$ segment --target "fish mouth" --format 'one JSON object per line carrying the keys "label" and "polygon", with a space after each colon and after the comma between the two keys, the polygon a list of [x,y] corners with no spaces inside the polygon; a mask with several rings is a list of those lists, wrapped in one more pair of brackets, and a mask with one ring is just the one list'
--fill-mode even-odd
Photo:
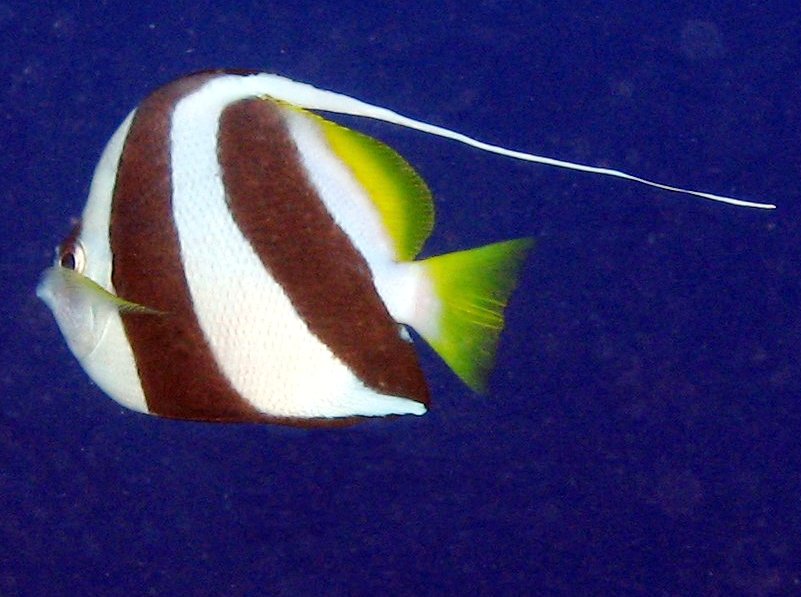
{"label": "fish mouth", "polygon": [[35,289],[36,296],[46,304],[52,310],[54,306],[55,296],[53,274],[53,270],[55,266],[46,269],[41,273],[39,281]]}

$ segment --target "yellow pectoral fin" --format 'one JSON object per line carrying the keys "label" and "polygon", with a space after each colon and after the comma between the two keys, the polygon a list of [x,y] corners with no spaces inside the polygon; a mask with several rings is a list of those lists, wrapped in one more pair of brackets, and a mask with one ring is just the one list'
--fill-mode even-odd
{"label": "yellow pectoral fin", "polygon": [[91,279],[72,270],[59,266],[54,266],[46,269],[36,290],[37,296],[45,302],[52,311],[59,326],[70,348],[77,358],[82,361],[90,356],[97,347],[107,329],[111,316],[117,313],[140,313],[147,316],[163,312],[121,298],[108,291]]}
{"label": "yellow pectoral fin", "polygon": [[92,302],[110,306],[123,313],[138,313],[156,315],[163,315],[163,312],[122,298],[108,291],[91,279],[72,270],[62,267],[54,266],[48,274],[59,278],[61,283],[65,289],[82,294]]}

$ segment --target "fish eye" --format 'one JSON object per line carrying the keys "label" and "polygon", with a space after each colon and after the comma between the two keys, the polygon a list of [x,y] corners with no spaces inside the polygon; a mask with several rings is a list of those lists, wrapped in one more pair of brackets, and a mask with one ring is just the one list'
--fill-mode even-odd
{"label": "fish eye", "polygon": [[57,260],[57,264],[61,267],[72,270],[78,273],[82,273],[85,266],[85,252],[82,245],[79,241],[75,240],[61,246],[58,251]]}

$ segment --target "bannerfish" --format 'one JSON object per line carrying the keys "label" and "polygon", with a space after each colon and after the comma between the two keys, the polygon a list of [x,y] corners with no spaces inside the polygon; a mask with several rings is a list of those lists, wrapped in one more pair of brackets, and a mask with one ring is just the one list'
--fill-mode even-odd
{"label": "bannerfish", "polygon": [[339,94],[272,74],[216,71],[189,75],[157,89],[127,116],[108,142],[95,169],[86,207],[39,283],[36,294],[50,307],[72,353],[97,385],[120,404],[137,411],[179,419],[319,425],[356,421],[360,418],[425,413],[430,404],[429,392],[407,327],[413,328],[472,390],[483,391],[492,363],[506,305],[532,239],[523,238],[414,261],[433,228],[434,210],[430,189],[407,161],[383,143],[317,115],[316,110],[372,118],[448,138],[509,157],[632,180],[660,188],[750,207],[773,207],[664,185],[616,171],[571,163],[502,148]]}

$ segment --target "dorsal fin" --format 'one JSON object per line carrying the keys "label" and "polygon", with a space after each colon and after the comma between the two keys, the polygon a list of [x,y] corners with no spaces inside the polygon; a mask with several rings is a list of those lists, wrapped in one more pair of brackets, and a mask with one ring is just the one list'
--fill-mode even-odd
{"label": "dorsal fin", "polygon": [[639,177],[617,170],[580,164],[514,150],[483,142],[458,132],[407,117],[386,108],[370,104],[346,95],[322,89],[273,74],[253,75],[258,78],[264,94],[303,108],[365,117],[383,121],[442,137],[448,138],[485,151],[521,160],[628,180],[664,190],[691,195],[711,200],[739,206],[766,209],[774,209],[776,205],[749,201],[664,184]]}
{"label": "dorsal fin", "polygon": [[366,191],[392,241],[398,260],[409,261],[415,258],[432,231],[434,219],[434,206],[430,190],[424,181],[409,163],[389,146],[369,136],[328,120],[316,114],[284,102],[279,102],[284,106],[313,119],[321,128],[331,149],[348,167],[354,176]]}

